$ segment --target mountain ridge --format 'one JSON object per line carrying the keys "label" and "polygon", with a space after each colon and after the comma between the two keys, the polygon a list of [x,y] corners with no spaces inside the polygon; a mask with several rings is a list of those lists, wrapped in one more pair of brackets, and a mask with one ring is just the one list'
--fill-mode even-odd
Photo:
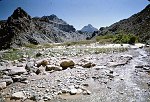
{"label": "mountain ridge", "polygon": [[9,16],[6,22],[4,22],[0,23],[0,49],[6,49],[12,47],[17,47],[22,46],[28,44],[37,44],[58,42],[75,41],[86,39],[86,35],[78,33],[75,28],[71,25],[67,24],[66,22],[61,19],[60,19],[55,15],[46,16],[40,17],[35,17],[33,18],[26,12],[20,7],[18,7],[13,13],[10,17]]}

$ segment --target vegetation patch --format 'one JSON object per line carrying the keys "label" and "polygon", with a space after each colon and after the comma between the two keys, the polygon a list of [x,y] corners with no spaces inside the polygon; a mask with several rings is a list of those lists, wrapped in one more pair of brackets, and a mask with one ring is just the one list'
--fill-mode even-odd
{"label": "vegetation patch", "polygon": [[132,34],[129,34],[121,32],[117,34],[110,34],[98,36],[96,37],[96,41],[102,44],[113,43],[118,43],[122,44],[126,43],[130,44],[134,44],[138,42],[138,37]]}

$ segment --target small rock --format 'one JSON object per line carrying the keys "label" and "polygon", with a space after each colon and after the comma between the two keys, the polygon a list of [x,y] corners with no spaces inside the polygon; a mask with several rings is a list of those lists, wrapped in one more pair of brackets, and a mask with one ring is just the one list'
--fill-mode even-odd
{"label": "small rock", "polygon": [[68,68],[69,66],[70,68],[74,67],[75,63],[71,60],[64,60],[62,61],[61,61],[60,65],[63,69],[63,70]]}
{"label": "small rock", "polygon": [[36,57],[38,57],[42,56],[43,53],[39,52],[36,54]]}
{"label": "small rock", "polygon": [[89,85],[90,84],[85,83],[81,85],[88,87]]}
{"label": "small rock", "polygon": [[84,91],[82,89],[77,89],[77,94],[80,94]]}
{"label": "small rock", "polygon": [[0,90],[4,89],[5,87],[6,89],[6,82],[0,82]]}
{"label": "small rock", "polygon": [[51,100],[51,97],[47,95],[46,94],[43,98],[45,102],[46,101]]}
{"label": "small rock", "polygon": [[132,55],[126,54],[125,55],[121,55],[121,57],[128,58],[132,59],[134,57]]}
{"label": "small rock", "polygon": [[143,68],[145,66],[141,65],[136,65],[135,68]]}
{"label": "small rock", "polygon": [[92,93],[88,90],[84,90],[86,91],[83,91],[83,95],[90,95]]}
{"label": "small rock", "polygon": [[85,68],[90,68],[95,66],[96,65],[90,62],[88,62],[83,65],[81,66]]}
{"label": "small rock", "polygon": [[70,91],[70,95],[74,95],[77,94],[78,90],[74,88],[75,89],[71,89]]}
{"label": "small rock", "polygon": [[68,93],[68,89],[61,89],[61,92],[64,93]]}
{"label": "small rock", "polygon": [[13,83],[13,81],[11,77],[9,76],[3,76],[2,80],[1,78],[0,81],[1,82],[6,82],[6,84],[7,86]]}
{"label": "small rock", "polygon": [[25,73],[26,73],[26,71],[24,67],[17,67],[13,66],[15,67],[11,67],[9,73],[9,75],[19,75]]}
{"label": "small rock", "polygon": [[12,78],[14,82],[19,82],[27,80],[28,79],[17,75],[13,77]]}
{"label": "small rock", "polygon": [[11,97],[11,99],[26,99],[26,98],[23,92],[15,92],[17,93],[13,93]]}
{"label": "small rock", "polygon": [[28,62],[25,67],[25,68],[28,72],[31,71],[34,65],[34,62]]}
{"label": "small rock", "polygon": [[113,71],[111,71],[108,73],[113,74]]}
{"label": "small rock", "polygon": [[55,71],[61,71],[63,69],[61,67],[53,65],[47,65],[45,70],[48,71],[54,70]]}

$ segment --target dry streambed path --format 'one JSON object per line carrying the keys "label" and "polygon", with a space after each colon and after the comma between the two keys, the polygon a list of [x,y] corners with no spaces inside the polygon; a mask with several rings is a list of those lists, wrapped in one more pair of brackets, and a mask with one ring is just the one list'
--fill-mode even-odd
{"label": "dry streambed path", "polygon": [[[53,57],[46,60],[52,60],[51,64],[44,66],[47,62],[45,60],[37,64],[32,66],[32,70],[31,68],[26,68],[26,70],[19,70],[19,74],[17,72],[18,70],[9,71],[9,74],[5,69],[5,73],[9,76],[4,76],[8,84],[12,78],[12,83],[5,88],[0,91],[6,102],[18,102],[22,101],[29,102],[35,101],[40,102],[46,101],[51,102],[149,102],[150,100],[150,59],[150,55],[143,49],[138,49],[132,48],[127,51],[123,52],[103,53],[99,53],[87,54],[80,56],[69,57],[66,59],[66,57],[61,58],[59,57]],[[26,60],[22,65],[18,64],[19,67],[26,65],[27,66]],[[67,64],[70,68],[66,67],[66,62],[70,64]],[[59,67],[59,62],[65,61],[65,62],[60,64]],[[32,61],[27,64],[32,65]],[[72,59],[68,60],[67,59]]]}

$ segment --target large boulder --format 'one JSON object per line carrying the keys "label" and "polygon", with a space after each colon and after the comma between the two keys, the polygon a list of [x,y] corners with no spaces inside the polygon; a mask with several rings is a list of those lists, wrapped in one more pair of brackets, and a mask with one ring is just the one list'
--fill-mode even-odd
{"label": "large boulder", "polygon": [[68,67],[72,68],[76,65],[75,64],[72,60],[62,60],[60,64],[60,65],[63,69],[67,69]]}

